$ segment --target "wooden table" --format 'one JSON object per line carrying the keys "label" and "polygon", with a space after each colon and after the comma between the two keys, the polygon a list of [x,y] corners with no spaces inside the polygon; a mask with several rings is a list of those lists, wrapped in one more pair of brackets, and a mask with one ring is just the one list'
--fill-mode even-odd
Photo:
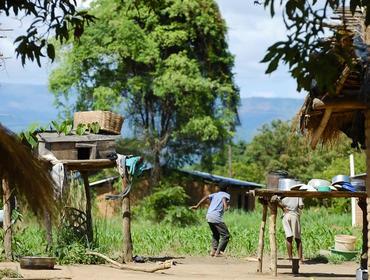
{"label": "wooden table", "polygon": [[317,198],[321,199],[326,198],[347,198],[356,197],[359,199],[358,204],[362,211],[363,215],[362,244],[361,264],[361,268],[367,269],[367,245],[368,241],[367,230],[368,225],[366,213],[367,202],[366,201],[366,192],[353,192],[343,191],[321,192],[295,191],[282,191],[265,189],[263,190],[255,190],[251,192],[259,198],[260,203],[262,203],[263,207],[262,219],[260,227],[258,249],[257,255],[258,261],[258,266],[257,271],[262,272],[263,253],[264,245],[264,234],[268,209],[270,210],[269,225],[270,252],[271,262],[271,271],[274,276],[277,276],[277,254],[276,231],[277,200],[275,196],[282,197],[292,197],[313,198]]}

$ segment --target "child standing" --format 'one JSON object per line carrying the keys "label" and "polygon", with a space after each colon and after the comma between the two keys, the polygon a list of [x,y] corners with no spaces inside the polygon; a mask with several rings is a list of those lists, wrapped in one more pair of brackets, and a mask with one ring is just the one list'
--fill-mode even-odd
{"label": "child standing", "polygon": [[208,199],[210,200],[210,204],[207,213],[206,218],[212,232],[212,239],[211,256],[222,256],[225,250],[229,240],[230,236],[229,230],[223,220],[223,216],[224,212],[228,210],[229,206],[228,205],[230,201],[230,196],[227,192],[227,186],[225,185],[220,187],[220,191],[216,193],[211,194],[204,197],[199,201],[197,205],[191,206],[190,209],[197,209],[202,203]]}

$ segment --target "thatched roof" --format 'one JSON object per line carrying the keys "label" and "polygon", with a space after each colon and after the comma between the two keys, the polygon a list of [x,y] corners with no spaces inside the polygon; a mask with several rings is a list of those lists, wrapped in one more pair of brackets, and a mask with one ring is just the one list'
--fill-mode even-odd
{"label": "thatched roof", "polygon": [[54,193],[50,176],[47,170],[35,156],[31,152],[26,146],[21,143],[15,135],[0,124],[0,179],[5,179],[9,182],[11,189],[15,190],[17,195],[20,195],[25,198],[31,209],[42,218],[46,210],[51,214],[55,213],[56,203],[54,200]]}
{"label": "thatched roof", "polygon": [[367,69],[369,54],[366,42],[368,42],[370,36],[366,33],[364,23],[364,16],[361,11],[357,11],[353,14],[348,10],[337,12],[334,18],[341,20],[341,24],[336,25],[336,32],[345,32],[350,40],[345,43],[353,45],[353,65],[342,64],[337,79],[333,92],[321,91],[314,85],[313,85],[299,113],[300,128],[302,132],[311,137],[311,145],[313,148],[320,142],[324,143],[336,139],[342,132],[352,139],[354,147],[364,147],[365,142],[364,123],[364,111],[367,107],[370,77]]}

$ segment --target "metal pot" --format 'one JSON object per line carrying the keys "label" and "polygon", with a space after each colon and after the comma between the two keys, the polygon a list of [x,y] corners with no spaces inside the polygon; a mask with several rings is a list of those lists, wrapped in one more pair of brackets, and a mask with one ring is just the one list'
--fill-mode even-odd
{"label": "metal pot", "polygon": [[350,183],[350,177],[346,175],[337,175],[332,178],[332,182],[333,186],[335,184],[346,182],[346,183]]}
{"label": "metal pot", "polygon": [[351,185],[354,187],[355,191],[366,191],[365,182],[365,180],[361,179],[351,179]]}
{"label": "metal pot", "polygon": [[286,191],[290,190],[290,188],[296,185],[301,183],[301,182],[294,179],[286,178],[283,178],[279,179],[278,189],[281,191]]}
{"label": "metal pot", "polygon": [[288,172],[280,170],[276,171],[270,171],[267,176],[266,178],[267,184],[267,188],[270,189],[278,189],[279,181],[279,179],[286,178],[288,177]]}
{"label": "metal pot", "polygon": [[332,184],[329,181],[321,179],[312,179],[306,184],[313,187],[317,189],[318,187],[323,186],[329,186]]}

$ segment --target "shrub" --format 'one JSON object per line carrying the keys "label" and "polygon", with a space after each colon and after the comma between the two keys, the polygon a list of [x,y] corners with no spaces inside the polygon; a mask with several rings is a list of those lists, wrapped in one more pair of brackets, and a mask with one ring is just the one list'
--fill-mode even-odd
{"label": "shrub", "polygon": [[153,194],[145,198],[133,211],[135,215],[150,219],[156,222],[160,222],[169,223],[176,225],[185,225],[195,223],[197,220],[197,216],[193,212],[188,210],[185,206],[188,196],[185,192],[183,188],[179,186],[174,186],[165,182],[163,182],[155,189]]}

